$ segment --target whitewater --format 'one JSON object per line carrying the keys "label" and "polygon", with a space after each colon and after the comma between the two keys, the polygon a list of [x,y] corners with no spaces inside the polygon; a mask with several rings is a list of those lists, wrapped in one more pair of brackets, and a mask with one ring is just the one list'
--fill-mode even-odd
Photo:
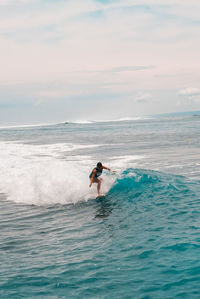
{"label": "whitewater", "polygon": [[[199,283],[200,279],[200,228],[199,224],[200,214],[200,112],[147,117],[123,118],[110,121],[78,121],[44,125],[26,126],[0,127],[0,262],[1,266],[0,279],[0,298],[198,298],[200,291]],[[89,187],[89,174],[99,161],[108,167],[116,171],[116,175],[104,170],[103,175],[102,192],[106,194],[105,198],[96,199],[96,186]]]}

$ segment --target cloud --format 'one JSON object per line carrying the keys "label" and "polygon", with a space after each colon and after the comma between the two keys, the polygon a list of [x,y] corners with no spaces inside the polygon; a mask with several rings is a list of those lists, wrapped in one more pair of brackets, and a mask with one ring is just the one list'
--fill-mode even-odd
{"label": "cloud", "polygon": [[180,95],[193,96],[200,95],[200,88],[186,88],[182,90],[181,89],[179,93]]}
{"label": "cloud", "polygon": [[149,93],[143,92],[139,92],[136,96],[135,98],[136,102],[141,103],[147,103],[152,97],[153,96]]}
{"label": "cloud", "polygon": [[99,73],[118,73],[129,72],[133,72],[147,70],[152,70],[156,69],[156,66],[144,66],[146,65],[140,66],[128,66],[124,65],[126,66],[120,66],[112,67],[108,69],[99,69],[101,68],[94,70],[96,69],[90,70],[76,71],[68,72],[71,73],[80,73],[84,74]]}
{"label": "cloud", "polygon": [[188,87],[190,88],[186,88],[179,91],[179,95],[182,96],[187,99],[191,102],[196,103],[200,103],[200,88]]}
{"label": "cloud", "polygon": [[113,68],[109,71],[114,72],[130,72],[135,71],[146,70],[150,70],[155,69],[155,66],[121,66]]}

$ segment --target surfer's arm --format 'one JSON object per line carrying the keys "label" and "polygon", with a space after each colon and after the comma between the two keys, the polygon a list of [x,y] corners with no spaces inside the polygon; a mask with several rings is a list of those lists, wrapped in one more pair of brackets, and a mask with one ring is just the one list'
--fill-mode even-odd
{"label": "surfer's arm", "polygon": [[94,170],[92,175],[89,187],[91,187],[96,173],[98,171]]}
{"label": "surfer's arm", "polygon": [[111,171],[111,169],[105,166],[102,166],[103,169],[107,169],[105,170]]}
{"label": "surfer's arm", "polygon": [[115,174],[116,172],[105,166],[102,166],[102,168],[107,170]]}

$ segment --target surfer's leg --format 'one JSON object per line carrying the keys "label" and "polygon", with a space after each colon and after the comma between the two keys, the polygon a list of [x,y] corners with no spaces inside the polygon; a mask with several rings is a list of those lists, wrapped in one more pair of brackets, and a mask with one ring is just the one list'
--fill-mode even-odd
{"label": "surfer's leg", "polygon": [[98,183],[97,188],[97,192],[99,196],[100,194],[100,190],[102,179],[103,178],[98,178],[97,180],[96,178],[97,185]]}

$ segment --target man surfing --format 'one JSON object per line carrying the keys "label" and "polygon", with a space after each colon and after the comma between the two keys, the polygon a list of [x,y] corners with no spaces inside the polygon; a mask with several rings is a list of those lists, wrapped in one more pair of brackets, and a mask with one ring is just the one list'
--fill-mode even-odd
{"label": "man surfing", "polygon": [[89,177],[90,179],[90,183],[89,187],[93,186],[92,185],[92,183],[97,183],[97,190],[98,196],[102,195],[100,194],[100,190],[101,184],[103,180],[100,176],[102,174],[103,170],[104,169],[105,169],[114,173],[116,172],[114,170],[113,172],[110,168],[103,166],[101,162],[98,162],[97,165],[98,166],[94,168],[91,173]]}

